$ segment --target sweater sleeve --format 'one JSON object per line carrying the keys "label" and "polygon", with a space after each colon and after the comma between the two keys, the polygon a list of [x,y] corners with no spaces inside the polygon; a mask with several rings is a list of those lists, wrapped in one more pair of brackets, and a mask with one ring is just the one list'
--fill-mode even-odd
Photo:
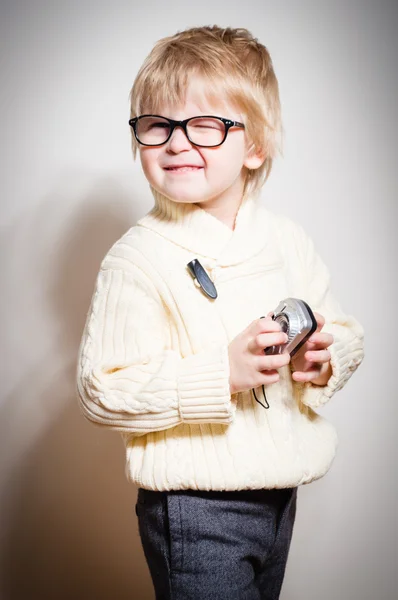
{"label": "sweater sleeve", "polygon": [[227,424],[232,421],[236,408],[235,400],[230,397],[228,349],[226,344],[183,358],[171,346],[170,326],[167,317],[167,310],[152,283],[138,266],[128,270],[102,267],[98,274],[79,349],[77,365],[77,391],[79,406],[84,416],[92,422],[116,430],[140,435],[173,427],[181,423],[212,423]]}
{"label": "sweater sleeve", "polygon": [[322,386],[316,385],[311,382],[294,382],[302,402],[312,408],[316,408],[324,404],[338,391],[343,388],[362,361],[364,356],[364,331],[360,323],[352,316],[345,314],[330,290],[330,275],[328,269],[314,248],[314,243],[298,225],[294,236],[304,275],[304,292],[300,297],[310,305],[312,310],[324,316],[325,324],[322,330],[333,335],[334,341],[330,347],[332,374],[326,385]]}

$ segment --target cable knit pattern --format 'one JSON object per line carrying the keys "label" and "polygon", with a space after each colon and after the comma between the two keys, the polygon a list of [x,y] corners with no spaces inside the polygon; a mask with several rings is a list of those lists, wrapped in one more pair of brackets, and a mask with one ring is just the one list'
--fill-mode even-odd
{"label": "cable knit pattern", "polygon": [[[310,239],[299,225],[264,208],[257,199],[246,197],[239,210],[234,231],[196,205],[175,203],[154,191],[155,207],[112,246],[101,263],[79,348],[77,368],[77,396],[82,414],[91,422],[120,432],[126,447],[126,477],[143,488],[158,490],[182,489],[229,490],[288,487],[310,482],[326,473],[334,458],[337,442],[335,428],[315,411],[345,385],[363,359],[363,329],[354,318],[345,314],[330,292],[330,278]],[[288,296],[302,298],[326,318],[324,330],[333,334],[335,342],[331,347],[332,376],[326,386],[293,382],[289,366],[280,370],[280,382],[266,387],[268,411],[255,401],[250,391],[230,396],[228,345],[250,322],[275,308],[279,301]],[[194,258],[198,258],[216,285],[218,298],[211,301],[194,283],[186,265]]]}

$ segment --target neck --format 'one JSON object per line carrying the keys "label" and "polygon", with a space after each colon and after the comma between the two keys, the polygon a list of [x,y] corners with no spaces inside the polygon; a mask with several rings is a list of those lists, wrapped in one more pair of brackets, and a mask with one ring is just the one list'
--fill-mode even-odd
{"label": "neck", "polygon": [[199,202],[195,204],[223,223],[232,230],[235,230],[236,217],[242,203],[243,193],[240,192],[233,195],[226,200],[225,196],[221,198],[219,197],[213,198],[204,202]]}
{"label": "neck", "polygon": [[237,221],[243,205],[257,201],[255,196],[248,194],[231,196],[226,204],[225,198],[217,197],[203,202],[189,203],[173,201],[159,192],[151,186],[150,187],[155,200],[154,213],[163,220],[170,222],[181,223],[186,219],[191,219],[194,214],[202,213],[206,213],[225,226],[230,232],[235,230]]}
{"label": "neck", "polygon": [[236,217],[238,213],[241,203],[240,199],[239,202],[235,203],[231,206],[226,207],[221,205],[214,204],[210,202],[202,203],[196,203],[197,207],[198,206],[216,218],[232,230],[235,230]]}
{"label": "neck", "polygon": [[244,182],[240,180],[226,192],[221,192],[220,194],[202,202],[187,203],[181,202],[176,202],[167,198],[157,191],[151,186],[152,192],[155,198],[156,204],[168,213],[170,217],[174,216],[178,213],[187,213],[198,208],[203,210],[208,213],[222,223],[231,230],[235,230],[237,216],[241,206],[244,202],[245,198],[244,189]]}

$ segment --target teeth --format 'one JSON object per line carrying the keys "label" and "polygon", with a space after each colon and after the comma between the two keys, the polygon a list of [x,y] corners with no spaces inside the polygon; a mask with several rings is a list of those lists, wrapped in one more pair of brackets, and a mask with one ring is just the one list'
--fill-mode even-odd
{"label": "teeth", "polygon": [[195,171],[199,169],[201,167],[179,167],[177,168],[170,168],[167,170],[180,171]]}

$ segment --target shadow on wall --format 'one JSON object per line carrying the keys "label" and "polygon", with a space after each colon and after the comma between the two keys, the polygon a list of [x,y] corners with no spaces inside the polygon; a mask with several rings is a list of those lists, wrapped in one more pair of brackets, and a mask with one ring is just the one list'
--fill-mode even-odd
{"label": "shadow on wall", "polygon": [[[124,446],[119,433],[97,427],[86,421],[79,411],[75,389],[76,357],[100,262],[110,247],[139,217],[131,215],[132,198],[113,181],[101,181],[97,189],[76,203],[77,208],[59,226],[63,239],[56,233],[56,244],[50,241],[55,225],[51,218],[52,200],[44,203],[22,228],[32,236],[25,243],[35,249],[34,256],[26,256],[26,269],[41,269],[46,256],[45,271],[45,309],[56,324],[54,351],[39,359],[33,367],[19,379],[20,383],[9,395],[1,409],[1,496],[2,514],[0,555],[2,578],[1,600],[110,600],[152,600],[153,592],[139,537],[135,512],[136,488],[127,482],[124,471]],[[36,319],[33,305],[30,318]],[[8,236],[12,248],[12,231]]]}

